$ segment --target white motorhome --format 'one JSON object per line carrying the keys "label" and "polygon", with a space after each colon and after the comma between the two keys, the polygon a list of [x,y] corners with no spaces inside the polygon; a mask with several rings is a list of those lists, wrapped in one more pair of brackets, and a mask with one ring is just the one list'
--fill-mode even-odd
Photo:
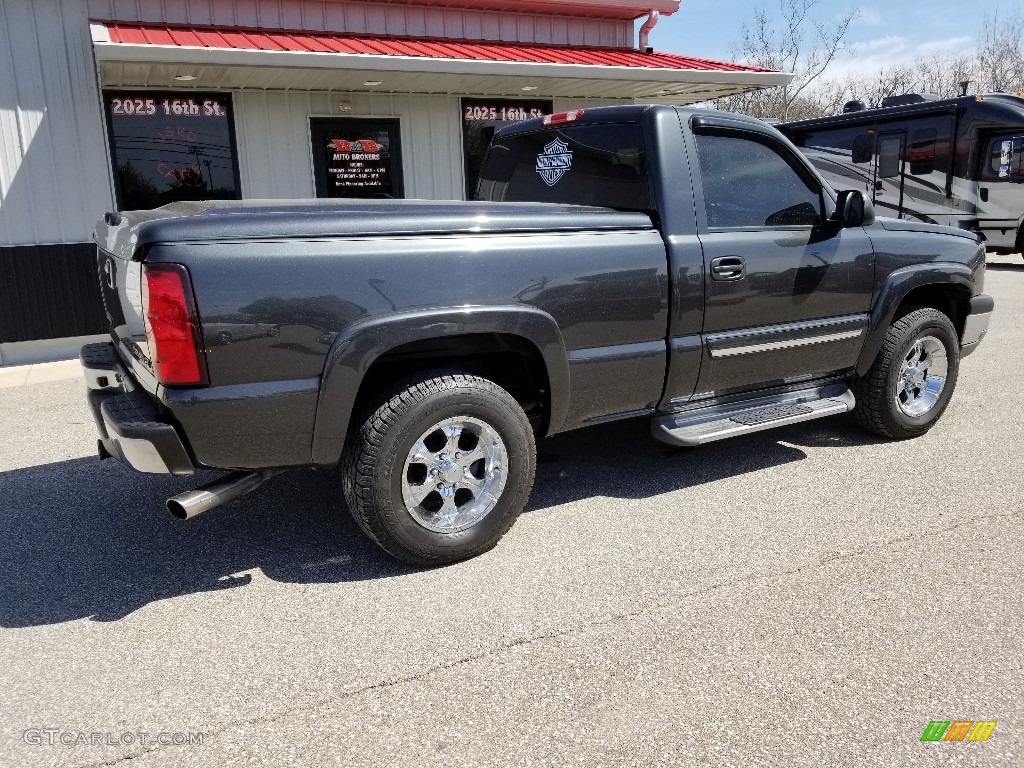
{"label": "white motorhome", "polygon": [[787,135],[837,189],[858,188],[870,195],[880,215],[948,225],[978,231],[992,252],[1007,253],[1024,251],[1024,98],[1020,95],[992,94],[941,100],[913,94],[886,99],[880,109],[857,109],[854,102],[843,115],[781,124],[777,128]]}

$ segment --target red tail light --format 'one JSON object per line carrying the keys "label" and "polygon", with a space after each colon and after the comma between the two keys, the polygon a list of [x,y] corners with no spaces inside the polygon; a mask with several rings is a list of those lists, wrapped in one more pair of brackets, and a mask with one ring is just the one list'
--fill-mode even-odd
{"label": "red tail light", "polygon": [[205,355],[202,351],[202,340],[189,276],[185,266],[177,264],[146,264],[143,271],[142,292],[146,331],[149,343],[154,373],[158,381],[166,385],[208,385]]}
{"label": "red tail light", "polygon": [[583,115],[584,110],[580,109],[544,116],[542,121],[544,125],[555,125],[570,122],[574,122],[580,119]]}

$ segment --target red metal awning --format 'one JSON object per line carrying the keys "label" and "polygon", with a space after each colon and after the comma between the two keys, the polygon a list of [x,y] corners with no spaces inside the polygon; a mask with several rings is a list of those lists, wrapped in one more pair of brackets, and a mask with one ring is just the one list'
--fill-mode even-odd
{"label": "red metal awning", "polygon": [[261,29],[110,21],[91,22],[93,43],[104,87],[177,87],[184,78],[195,87],[286,89],[346,92],[366,91],[398,93],[502,95],[622,100],[688,104],[733,93],[787,84],[794,76],[737,64],[666,53],[643,53],[634,49],[588,46],[572,46]]}
{"label": "red metal awning", "polygon": [[131,24],[111,22],[106,24],[110,43],[120,44],[307,53],[413,57],[475,61],[536,63],[544,64],[734,72],[767,72],[762,69],[731,63],[666,53],[644,53],[630,49],[532,44],[339,34],[218,27],[181,26],[162,24]]}

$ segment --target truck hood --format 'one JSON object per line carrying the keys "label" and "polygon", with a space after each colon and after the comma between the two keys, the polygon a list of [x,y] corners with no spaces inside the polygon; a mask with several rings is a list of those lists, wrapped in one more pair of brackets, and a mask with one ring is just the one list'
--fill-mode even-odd
{"label": "truck hood", "polygon": [[883,217],[876,217],[876,223],[886,230],[891,231],[917,232],[950,235],[967,239],[980,243],[980,237],[975,233],[968,230],[946,226],[930,224],[911,220],[906,220]]}
{"label": "truck hood", "polygon": [[228,240],[442,234],[516,233],[533,231],[558,232],[654,228],[651,219],[642,213],[616,211],[611,209],[557,204],[402,200],[267,200],[176,202],[153,210],[109,213],[97,225],[93,239],[104,250],[120,258],[141,260],[144,245],[162,242],[192,242]]}

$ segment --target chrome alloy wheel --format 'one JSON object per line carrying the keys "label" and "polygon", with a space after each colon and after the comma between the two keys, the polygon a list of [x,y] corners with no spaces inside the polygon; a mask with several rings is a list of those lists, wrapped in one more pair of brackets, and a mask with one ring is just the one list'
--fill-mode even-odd
{"label": "chrome alloy wheel", "polygon": [[502,438],[493,427],[476,418],[461,416],[441,421],[424,432],[412,447],[405,462],[402,484],[403,500],[408,511],[419,524],[433,532],[454,533],[471,527],[482,520],[497,504],[507,480],[508,451]]}
{"label": "chrome alloy wheel", "polygon": [[912,417],[922,416],[936,405],[945,386],[948,370],[948,361],[945,347],[940,340],[932,336],[926,336],[916,340],[911,346],[901,364],[895,396],[896,404],[905,415]]}

